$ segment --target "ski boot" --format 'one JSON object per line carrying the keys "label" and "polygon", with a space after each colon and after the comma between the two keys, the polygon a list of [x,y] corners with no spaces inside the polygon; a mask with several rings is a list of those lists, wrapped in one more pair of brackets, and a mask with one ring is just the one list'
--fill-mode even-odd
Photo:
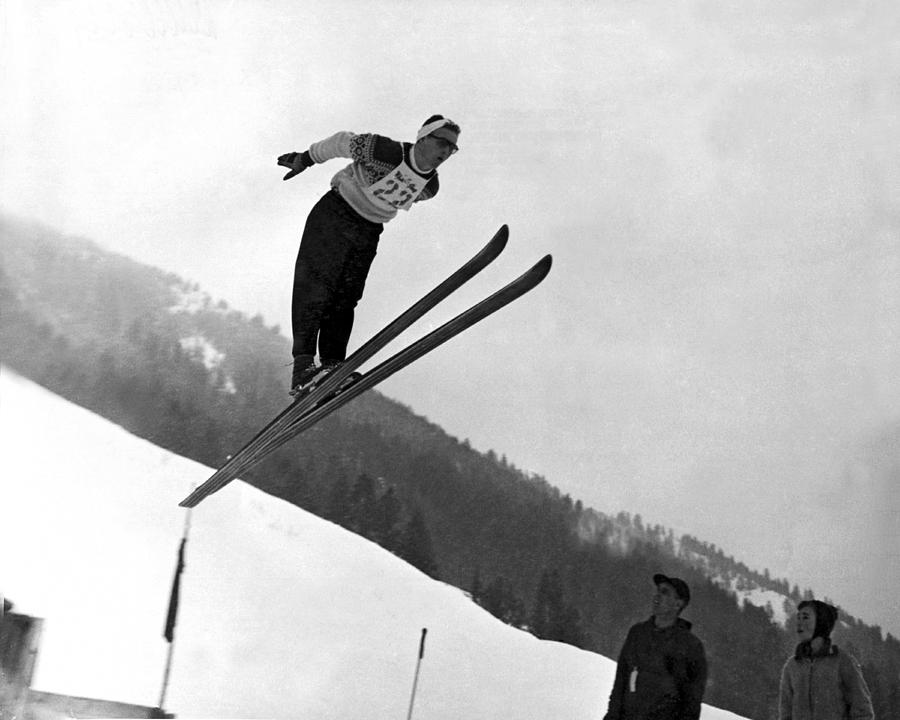
{"label": "ski boot", "polygon": [[313,355],[302,354],[294,358],[291,385],[289,394],[296,399],[303,395],[306,387],[317,374],[319,370],[317,366]]}
{"label": "ski boot", "polygon": [[[311,356],[299,356],[295,362],[292,380],[292,387],[289,394],[296,400],[310,392],[315,386],[324,380],[326,376],[342,365],[343,361],[339,360],[322,360],[321,365],[317,366]],[[354,383],[361,377],[360,373],[354,372],[344,380],[336,390],[321,402],[329,400]]]}
{"label": "ski boot", "polygon": [[[357,372],[353,372],[341,382],[339,386],[330,394],[321,401],[317,406],[326,403],[358,381],[363,376]],[[324,359],[318,374],[313,379],[313,384],[317,384],[323,380],[326,375],[334,371],[343,364],[343,360],[336,360]]]}

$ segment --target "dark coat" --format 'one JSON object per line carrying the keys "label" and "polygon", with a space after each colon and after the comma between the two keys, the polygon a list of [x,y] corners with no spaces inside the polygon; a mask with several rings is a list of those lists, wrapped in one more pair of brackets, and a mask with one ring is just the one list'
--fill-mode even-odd
{"label": "dark coat", "polygon": [[615,679],[605,720],[696,720],[700,717],[701,704],[707,677],[707,664],[703,644],[691,631],[691,623],[680,618],[670,628],[656,628],[653,618],[631,626],[619,656]]}

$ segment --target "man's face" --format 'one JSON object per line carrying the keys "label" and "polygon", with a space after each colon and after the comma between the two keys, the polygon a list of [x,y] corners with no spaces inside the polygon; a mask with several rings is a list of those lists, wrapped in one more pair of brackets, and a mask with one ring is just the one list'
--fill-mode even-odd
{"label": "man's face", "polygon": [[656,586],[652,603],[654,616],[662,620],[671,620],[677,617],[684,603],[678,596],[673,586],[668,583],[663,582]]}
{"label": "man's face", "polygon": [[458,150],[457,144],[458,134],[445,127],[438,129],[420,141],[421,159],[425,169],[435,169]]}
{"label": "man's face", "polygon": [[796,632],[801,642],[813,639],[816,623],[816,614],[813,607],[807,606],[801,609],[797,614],[796,621]]}

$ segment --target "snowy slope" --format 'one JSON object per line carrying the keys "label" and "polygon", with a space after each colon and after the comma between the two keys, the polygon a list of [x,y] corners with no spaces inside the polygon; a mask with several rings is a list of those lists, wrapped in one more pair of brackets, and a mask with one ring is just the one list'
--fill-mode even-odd
{"label": "snowy slope", "polygon": [[[456,718],[597,718],[603,714],[615,667],[609,659],[562,644],[541,641],[503,624],[470,602],[459,590],[430,579],[372,543],[237,481],[201,504],[191,515],[174,662],[165,708],[181,717],[406,718],[421,628],[429,628],[413,716],[436,720]],[[195,462],[173,455],[3,369],[0,373],[0,439],[5,462],[0,509],[0,589],[22,612],[46,618],[34,687],[45,691],[154,705],[158,703],[166,652],[162,632],[176,552],[187,515],[176,503],[211,471]],[[715,720],[737,717],[724,711],[706,707],[702,717]]]}

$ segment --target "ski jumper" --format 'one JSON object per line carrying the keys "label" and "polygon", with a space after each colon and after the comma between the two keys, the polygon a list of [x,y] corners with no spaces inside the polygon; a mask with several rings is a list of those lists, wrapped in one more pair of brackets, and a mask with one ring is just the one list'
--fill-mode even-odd
{"label": "ski jumper", "polygon": [[310,163],[321,163],[339,156],[354,161],[333,176],[330,189],[315,205],[307,218],[295,265],[292,304],[293,357],[318,354],[323,361],[345,360],[354,318],[354,309],[361,297],[384,224],[395,217],[399,208],[408,211],[413,203],[433,198],[439,190],[437,170],[423,171],[416,166],[412,143],[399,142],[380,135],[340,132],[312,145],[303,157]]}

